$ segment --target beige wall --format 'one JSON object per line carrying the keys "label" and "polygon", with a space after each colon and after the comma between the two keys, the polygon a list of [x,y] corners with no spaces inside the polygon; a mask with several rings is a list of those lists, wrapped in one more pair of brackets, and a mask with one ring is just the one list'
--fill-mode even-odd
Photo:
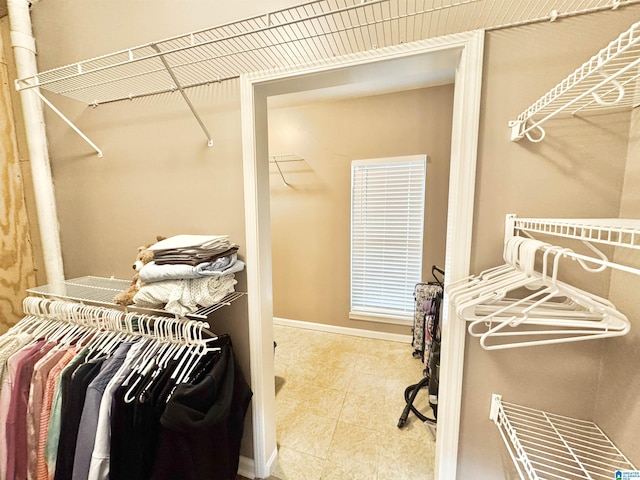
{"label": "beige wall", "polygon": [[352,160],[405,155],[428,154],[425,218],[425,237],[423,253],[424,281],[431,280],[431,264],[444,265],[445,241],[453,95],[453,84],[423,89],[284,108],[272,108],[269,113],[269,147],[271,153],[291,153],[301,156],[305,161],[280,164],[289,186],[284,185],[275,165],[271,165],[271,204],[274,316],[284,318],[345,327],[409,334],[410,327],[349,319],[350,293],[350,169]]}
{"label": "beige wall", "polygon": [[[546,124],[546,138],[542,143],[510,142],[507,123],[558,82],[640,18],[640,8],[618,11],[492,32],[486,34],[476,200],[473,236],[472,271],[476,273],[486,268],[503,263],[501,259],[505,213],[515,213],[522,217],[588,217],[595,218],[618,217],[625,172],[629,115],[603,115],[553,120]],[[603,349],[608,349],[611,342],[588,342],[490,352],[482,349],[475,338],[467,337],[464,374],[458,478],[479,479],[513,478],[511,461],[496,428],[488,418],[491,393],[503,394],[504,400],[579,418],[594,419],[601,392],[597,381]],[[610,274],[587,274],[576,270],[566,280],[595,293],[607,294]],[[627,429],[623,435],[632,435],[635,440],[625,442],[632,447],[627,454],[637,454],[638,433]],[[638,407],[632,407],[615,414],[623,417]],[[630,362],[625,368],[637,372],[637,363]],[[599,418],[606,416],[601,407]]]}
{"label": "beige wall", "polygon": [[[632,328],[628,335],[606,342],[604,346],[603,359],[600,371],[595,416],[595,420],[621,450],[636,466],[640,465],[640,435],[637,427],[640,423],[640,367],[640,305],[638,301],[638,292],[640,288],[640,277],[624,272],[616,271],[612,273],[610,300],[631,320]],[[627,165],[620,212],[620,218],[640,218],[640,109],[636,108],[632,117]],[[627,249],[620,249],[616,252],[615,261],[640,269],[638,253]]]}
{"label": "beige wall", "polygon": [[[62,247],[67,278],[89,274],[128,278],[136,247],[159,234],[194,233],[229,233],[238,244],[244,244],[244,219],[238,82],[230,81],[188,92],[217,144],[207,149],[202,131],[177,95],[166,95],[92,108],[58,97],[53,101],[105,151],[101,160],[62,121],[47,112],[47,128],[62,236]],[[640,16],[637,6],[589,16],[487,33],[485,54],[472,266],[474,272],[500,263],[504,215],[616,217],[620,209],[620,193],[624,183],[628,116],[608,115],[548,123],[547,139],[539,144],[509,142],[507,122]],[[603,375],[625,363],[607,351],[617,346],[603,342],[488,353],[470,339],[466,348],[458,478],[493,479],[507,477],[510,469],[496,429],[488,419],[490,393],[503,393],[505,399],[574,416],[598,417],[609,431],[617,428],[626,414],[625,396],[617,397],[618,416],[607,416],[608,397],[601,393],[607,387],[622,388],[623,378],[638,378],[635,369],[609,385],[603,380],[599,395],[596,381],[602,349],[613,361],[603,362]],[[179,2],[175,0],[94,2],[73,0],[64,2],[42,1],[32,5],[40,69],[50,68],[290,4],[291,0],[221,2],[201,1]],[[246,301],[216,314],[211,329],[231,332],[244,374],[249,375]],[[630,455],[638,451],[637,435],[626,430],[618,436]],[[609,275],[593,280],[588,275],[589,289],[606,293]],[[247,425],[242,454],[251,457],[251,429]],[[629,182],[622,202],[630,202],[638,183]],[[635,352],[637,337],[629,337],[621,352]],[[612,297],[618,297],[616,275],[611,283]],[[637,174],[631,161],[626,175]],[[637,419],[637,405],[628,413]]]}

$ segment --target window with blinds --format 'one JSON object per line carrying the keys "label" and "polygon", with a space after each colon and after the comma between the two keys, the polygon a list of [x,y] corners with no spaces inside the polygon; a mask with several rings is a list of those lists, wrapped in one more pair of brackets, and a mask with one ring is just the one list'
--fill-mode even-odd
{"label": "window with blinds", "polygon": [[413,318],[414,306],[413,292],[416,284],[421,280],[427,155],[417,155],[352,161],[351,170],[351,296],[350,319],[376,320],[400,323],[411,322]]}

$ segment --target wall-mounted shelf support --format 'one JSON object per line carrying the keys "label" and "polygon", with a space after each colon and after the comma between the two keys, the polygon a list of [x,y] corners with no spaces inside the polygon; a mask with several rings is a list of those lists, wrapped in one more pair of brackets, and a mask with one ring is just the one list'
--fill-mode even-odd
{"label": "wall-mounted shelf support", "polygon": [[304,159],[296,155],[290,154],[283,154],[279,155],[269,155],[269,163],[275,164],[282,179],[284,184],[289,187],[291,186],[286,180],[282,170],[279,163],[294,162],[303,161]]}
{"label": "wall-mounted shelf support", "polygon": [[630,109],[640,104],[640,88],[637,83],[640,76],[640,22],[637,22],[544,95],[510,123],[512,141],[517,141],[525,137],[532,142],[541,142],[545,136],[545,131],[542,125],[548,120],[562,114],[575,115],[583,111],[601,109]]}
{"label": "wall-mounted shelf support", "polygon": [[93,142],[70,120],[45,97],[40,93],[38,89],[33,89],[32,92],[34,92],[41,100],[44,103],[66,123],[92,147],[97,153],[99,158],[103,156],[101,149]]}
{"label": "wall-mounted shelf support", "polygon": [[178,79],[157,44],[150,44],[151,48],[157,51],[159,55],[159,57],[168,73],[175,84],[176,87],[179,91],[207,138],[207,144],[209,147],[213,146],[213,141],[207,129],[190,100],[184,91],[184,90]]}

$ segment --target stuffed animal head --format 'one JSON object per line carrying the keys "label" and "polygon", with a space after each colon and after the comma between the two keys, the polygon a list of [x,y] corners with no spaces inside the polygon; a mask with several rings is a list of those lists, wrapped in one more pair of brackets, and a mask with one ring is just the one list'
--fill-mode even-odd
{"label": "stuffed animal head", "polygon": [[[114,303],[121,305],[130,305],[134,303],[133,298],[141,286],[138,272],[134,276],[130,285],[126,290],[118,293],[114,298]],[[132,268],[137,272],[146,264],[153,260],[153,251],[148,249],[153,243],[138,248],[138,253],[135,261]],[[157,241],[163,240],[167,237],[158,236],[156,237]]]}
{"label": "stuffed animal head", "polygon": [[142,246],[138,248],[138,254],[135,261],[132,266],[134,270],[139,272],[142,266],[152,261],[154,257],[153,251],[148,249],[151,245],[146,246]]}
{"label": "stuffed animal head", "polygon": [[[154,243],[138,247],[138,253],[135,261],[132,266],[135,271],[139,272],[142,267],[153,260],[153,251],[149,249]],[[157,236],[155,240],[159,241],[163,240],[167,237]]]}

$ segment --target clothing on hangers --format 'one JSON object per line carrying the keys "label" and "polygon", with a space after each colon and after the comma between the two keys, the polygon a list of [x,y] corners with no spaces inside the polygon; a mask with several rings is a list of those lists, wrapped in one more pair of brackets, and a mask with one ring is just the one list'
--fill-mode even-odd
{"label": "clothing on hangers", "polygon": [[[151,478],[153,480],[198,480],[206,478],[234,479],[238,468],[239,449],[243,426],[243,419],[251,399],[252,393],[233,356],[230,343],[222,346],[221,357],[198,383],[190,384],[183,384],[177,387],[167,405],[160,422],[160,433],[158,451]],[[217,394],[218,400],[212,403],[208,399]]]}
{"label": "clothing on hangers", "polygon": [[[65,480],[150,479],[165,459],[158,457],[158,449],[165,444],[163,420],[165,411],[197,406],[198,411],[206,414],[202,421],[183,425],[178,436],[170,439],[183,441],[207,431],[218,435],[216,439],[191,447],[189,455],[175,455],[172,467],[183,473],[195,468],[202,472],[216,472],[214,476],[176,477],[172,478],[235,478],[245,416],[252,393],[241,372],[234,367],[235,361],[230,339],[225,335],[217,339],[199,340],[196,334],[203,330],[202,323],[164,317],[126,314],[101,307],[88,307],[58,300],[45,317],[30,315],[0,338],[0,357],[5,358],[0,394],[0,413],[3,417],[0,456],[3,479]],[[93,322],[104,321],[109,314],[111,323],[94,325],[66,323],[74,317],[68,313],[56,319],[56,312],[63,308],[66,302],[76,316],[90,314]],[[113,328],[117,320],[122,331],[107,331],[105,327]],[[161,336],[153,337],[156,328]]]}

